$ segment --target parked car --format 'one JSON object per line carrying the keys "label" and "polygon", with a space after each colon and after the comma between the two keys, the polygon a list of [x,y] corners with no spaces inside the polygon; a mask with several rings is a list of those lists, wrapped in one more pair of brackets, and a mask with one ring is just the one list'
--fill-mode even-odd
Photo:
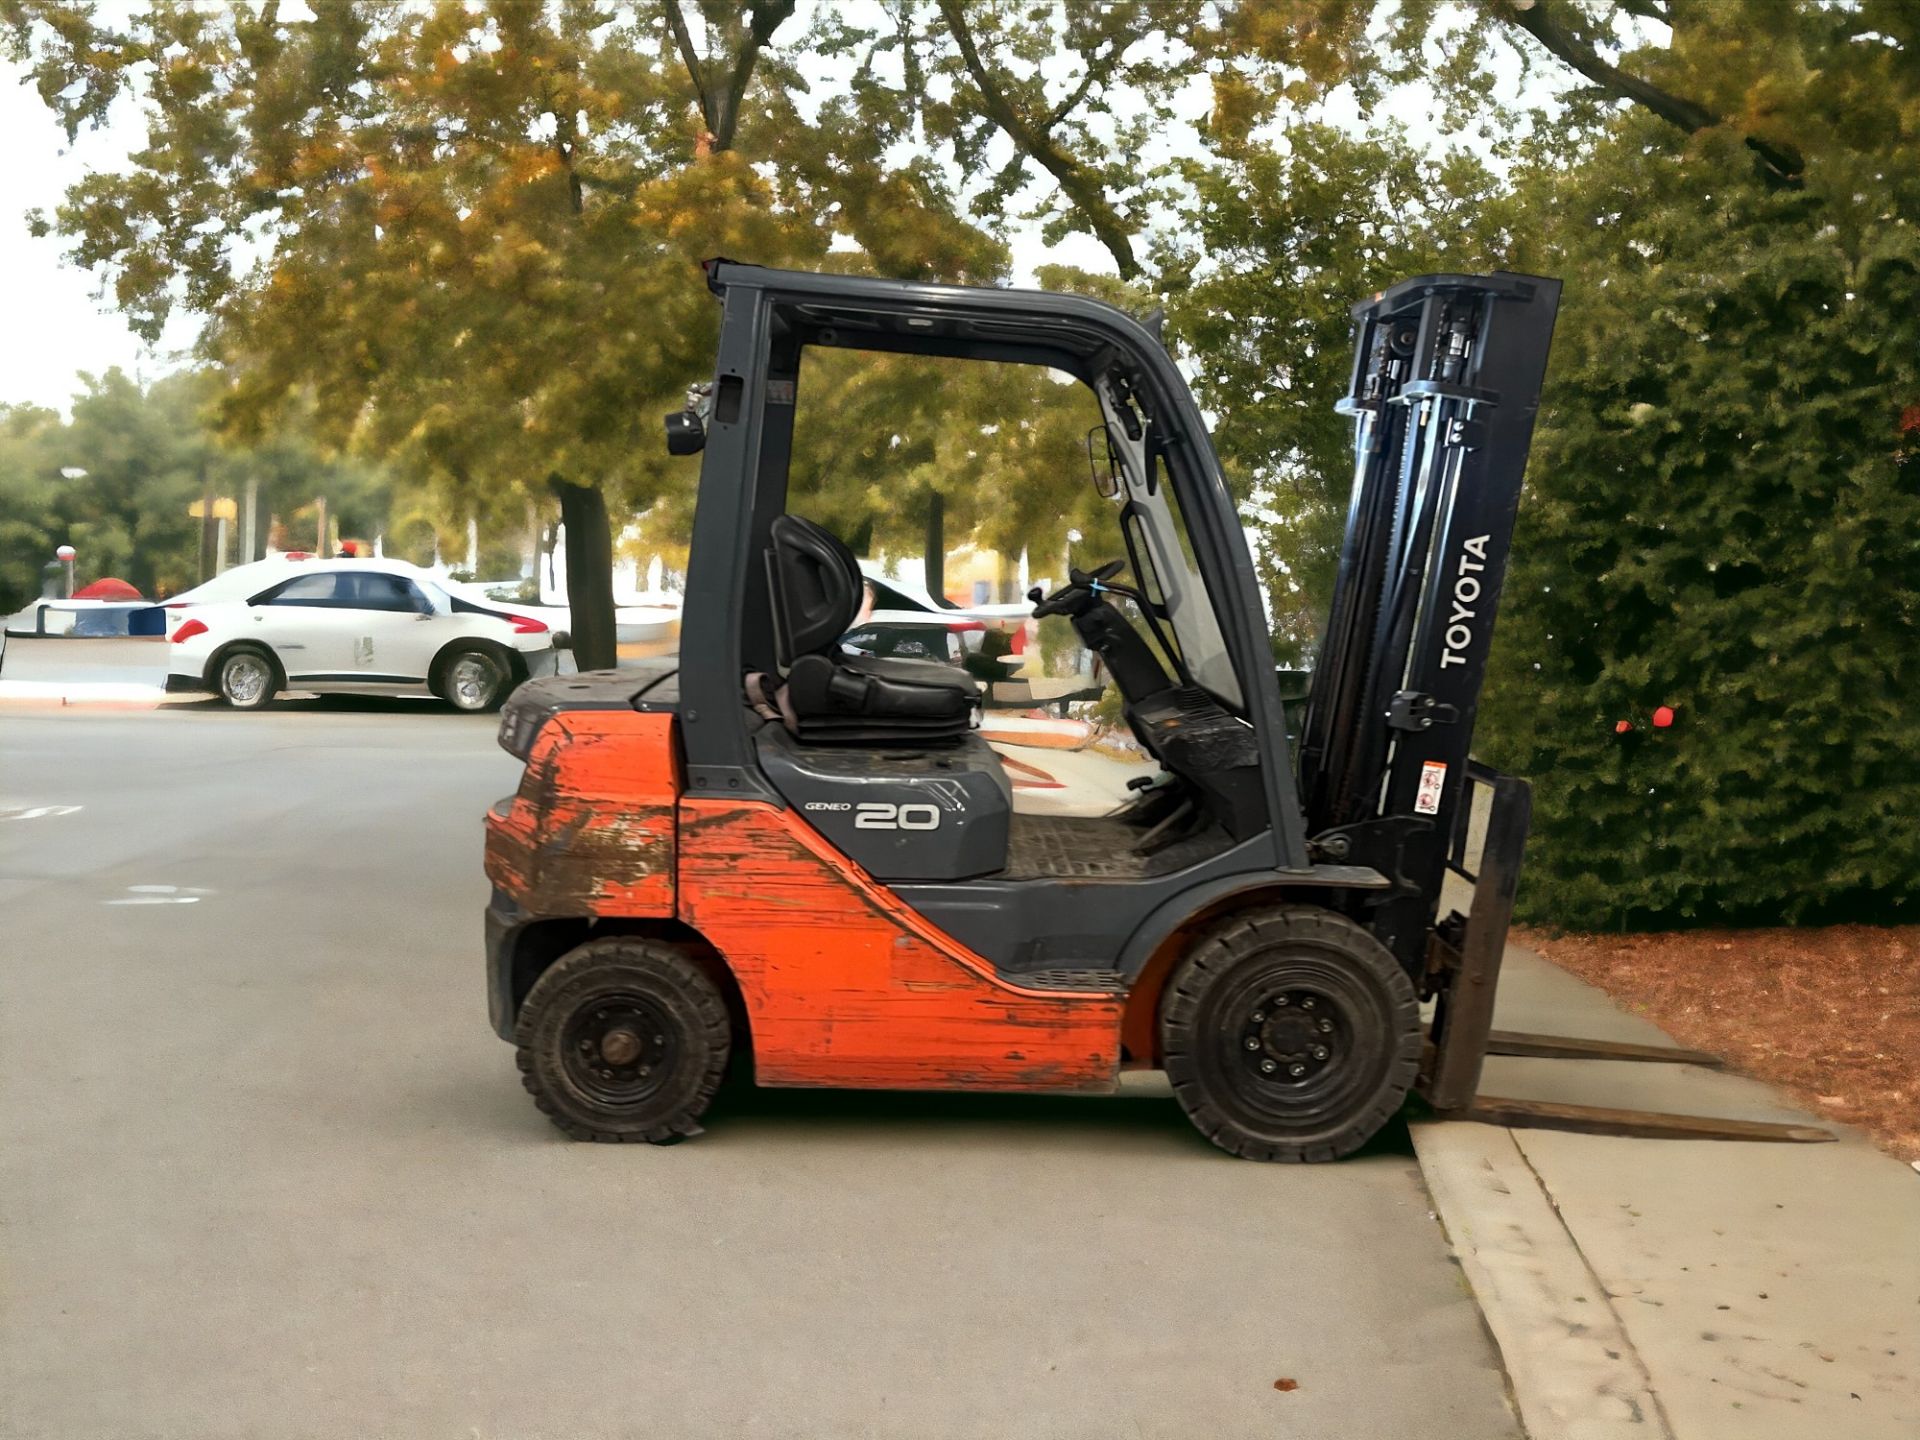
{"label": "parked car", "polygon": [[286,688],[322,693],[436,694],[461,711],[493,710],[515,686],[530,677],[555,673],[562,636],[540,618],[451,593],[424,570],[393,560],[259,561],[252,576],[234,580],[237,570],[169,602],[169,692],[211,691],[237,709],[258,709]]}
{"label": "parked car", "polygon": [[841,638],[841,646],[850,652],[882,658],[929,659],[962,666],[979,651],[986,627],[981,621],[963,615],[911,610],[874,609]]}

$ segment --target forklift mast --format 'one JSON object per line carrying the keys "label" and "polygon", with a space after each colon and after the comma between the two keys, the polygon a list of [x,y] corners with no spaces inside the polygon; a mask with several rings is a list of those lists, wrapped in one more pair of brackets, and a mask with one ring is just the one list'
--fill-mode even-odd
{"label": "forklift mast", "polygon": [[1373,909],[1369,926],[1417,977],[1427,964],[1427,934],[1435,920],[1452,841],[1465,827],[1471,802],[1468,769],[1476,716],[1561,286],[1557,280],[1495,272],[1489,276],[1432,275],[1403,282],[1355,307],[1356,343],[1351,388],[1337,408],[1355,419],[1355,477],[1335,591],[1299,739],[1300,792],[1310,844],[1320,858],[1370,866],[1390,878],[1394,890]]}

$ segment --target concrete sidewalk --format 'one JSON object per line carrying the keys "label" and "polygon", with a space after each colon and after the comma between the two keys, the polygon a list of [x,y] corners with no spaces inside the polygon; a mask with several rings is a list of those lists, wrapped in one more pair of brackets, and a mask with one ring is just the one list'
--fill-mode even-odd
{"label": "concrete sidewalk", "polygon": [[83,681],[16,680],[0,678],[0,704],[10,703],[34,706],[101,706],[111,708],[154,708],[167,699],[164,689],[157,685],[125,682]]}
{"label": "concrete sidewalk", "polygon": [[[1414,1126],[1415,1145],[1438,1210],[1495,1335],[1532,1440],[1614,1437],[1914,1440],[1920,1422],[1920,1175],[1849,1132],[1832,1145],[1621,1139],[1445,1121]],[[1482,1093],[1761,1120],[1808,1120],[1768,1086],[1736,1076],[1676,1065],[1498,1058],[1488,1061]],[[1497,1023],[1509,1029],[1658,1043],[1668,1038],[1594,989],[1518,946],[1508,948]]]}

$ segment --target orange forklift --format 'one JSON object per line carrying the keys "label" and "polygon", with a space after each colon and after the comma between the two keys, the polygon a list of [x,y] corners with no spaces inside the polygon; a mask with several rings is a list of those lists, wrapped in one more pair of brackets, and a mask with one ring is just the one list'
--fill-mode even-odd
{"label": "orange forklift", "polygon": [[[486,818],[487,968],[491,1019],[540,1109],[575,1139],[664,1143],[695,1134],[732,1060],[747,1062],[758,1085],[990,1091],[1108,1091],[1126,1069],[1163,1069],[1192,1123],[1221,1149],[1256,1160],[1332,1160],[1363,1146],[1417,1090],[1438,1113],[1638,1133],[1727,1133],[1726,1124],[1476,1097],[1488,1052],[1707,1061],[1692,1053],[1492,1031],[1494,996],[1528,822],[1529,788],[1471,759],[1473,729],[1560,289],[1558,281],[1512,274],[1424,276],[1357,305],[1352,386],[1339,407],[1355,421],[1356,476],[1338,579],[1310,694],[1290,735],[1248,545],[1199,409],[1155,329],[1087,297],[784,272],[716,260],[705,271],[723,314],[715,377],[697,405],[667,419],[670,450],[703,453],[679,656],[524,685],[504,708],[499,743],[526,765],[519,789]],[[1125,552],[1034,599],[1036,616],[1065,616],[1113,677],[1133,736],[1158,768],[1104,817],[1021,814],[1001,761],[979,735],[976,682],[948,664],[858,655],[840,644],[862,605],[862,572],[843,541],[788,509],[788,472],[808,353],[818,346],[1051,367],[1085,385],[1099,405],[1090,482],[1116,509]],[[1472,883],[1468,912],[1439,913],[1450,870]]]}

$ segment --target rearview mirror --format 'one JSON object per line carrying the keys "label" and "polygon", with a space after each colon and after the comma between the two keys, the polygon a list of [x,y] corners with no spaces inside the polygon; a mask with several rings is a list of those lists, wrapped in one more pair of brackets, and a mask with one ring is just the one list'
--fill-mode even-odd
{"label": "rearview mirror", "polygon": [[1098,494],[1107,499],[1115,498],[1121,491],[1121,483],[1118,458],[1113,447],[1108,427],[1103,423],[1093,427],[1088,433],[1086,441],[1093,484]]}
{"label": "rearview mirror", "polygon": [[704,447],[706,439],[703,419],[697,411],[690,409],[669,414],[664,419],[669,455],[682,456],[699,453]]}

